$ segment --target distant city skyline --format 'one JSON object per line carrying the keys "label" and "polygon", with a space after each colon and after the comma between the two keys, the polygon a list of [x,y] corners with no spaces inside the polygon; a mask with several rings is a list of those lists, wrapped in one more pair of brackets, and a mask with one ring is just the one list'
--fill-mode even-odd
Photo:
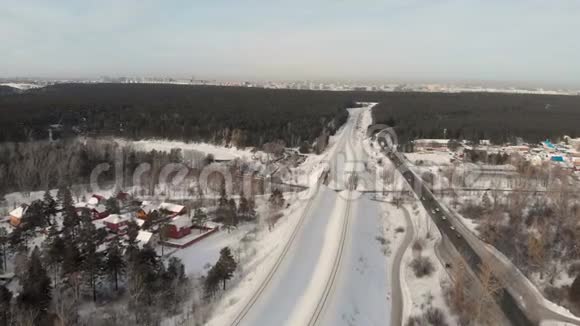
{"label": "distant city skyline", "polygon": [[302,0],[283,3],[265,1],[229,2],[220,0],[209,3],[145,1],[41,1],[11,2],[0,0],[3,9],[0,13],[2,56],[0,63],[0,77],[75,78],[97,78],[101,76],[151,76],[184,78],[250,80],[311,80],[344,82],[467,83],[490,85],[519,85],[525,87],[580,87],[580,42],[575,41],[580,30],[580,2],[569,0],[542,1],[536,0],[446,1],[406,0],[374,1],[320,1],[315,4]]}

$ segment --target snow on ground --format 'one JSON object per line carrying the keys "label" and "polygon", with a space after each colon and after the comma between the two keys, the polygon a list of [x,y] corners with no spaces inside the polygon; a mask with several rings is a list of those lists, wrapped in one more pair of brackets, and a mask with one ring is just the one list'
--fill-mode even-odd
{"label": "snow on ground", "polygon": [[341,147],[343,141],[346,135],[348,127],[352,119],[349,116],[349,120],[342,126],[339,129],[335,134],[329,137],[329,143],[326,151],[322,155],[311,154],[307,155],[306,160],[296,168],[290,168],[291,173],[290,174],[291,178],[283,181],[293,184],[310,187],[316,184],[319,175],[331,165],[337,156],[337,148]]}
{"label": "snow on ground", "polygon": [[[346,190],[338,195],[331,191],[328,198],[324,192],[325,204],[320,206],[315,210],[311,211],[314,224],[310,224],[306,227],[308,231],[304,233],[306,241],[301,242],[303,248],[298,248],[292,262],[286,261],[292,265],[285,277],[286,281],[294,276],[299,276],[290,282],[291,291],[292,295],[285,298],[291,300],[284,300],[287,304],[289,314],[278,315],[273,321],[279,320],[279,323],[249,323],[249,325],[274,325],[285,321],[291,315],[288,325],[307,325],[313,315],[331,274],[336,255],[339,249],[341,236],[345,219],[348,218],[347,207]],[[275,290],[271,293],[282,293]],[[261,316],[257,320],[264,320]],[[275,303],[273,307],[279,307]],[[262,314],[268,310],[262,310]]]}
{"label": "snow on ground", "polygon": [[[445,203],[447,211],[448,210],[457,217],[458,217],[462,224],[470,231],[477,236],[479,236],[479,230],[477,230],[479,223],[475,220],[464,217],[459,211],[460,206],[458,206],[456,210],[452,205],[453,199],[449,198],[444,198],[442,203]],[[462,196],[458,197],[458,202],[463,202],[467,201],[471,197],[467,196]]]}
{"label": "snow on ground", "polygon": [[517,275],[517,279],[521,281],[521,284],[525,284],[526,290],[527,290],[526,295],[532,296],[547,309],[551,311],[571,319],[576,320],[580,325],[580,317],[578,317],[573,314],[566,308],[548,300],[543,295],[533,282],[528,278],[517,268],[513,262],[502,253],[493,246],[485,244],[488,251],[497,260],[502,262],[504,266],[509,266],[512,271]]}
{"label": "snow on ground", "polygon": [[[219,257],[219,252],[222,248],[227,246],[231,248],[233,253],[239,258],[253,251],[258,242],[270,234],[264,226],[264,222],[260,224],[250,223],[243,223],[237,228],[229,232],[225,230],[221,230],[188,247],[181,249],[172,249],[168,250],[171,256],[180,258],[184,264],[187,275],[197,276],[206,275],[209,265],[215,264]],[[275,229],[287,227],[286,219],[295,217],[295,213],[300,210],[302,203],[298,202],[280,212],[289,218],[279,220],[276,225]],[[267,207],[268,195],[255,197],[258,215],[261,220],[268,216]],[[291,193],[297,197],[288,197],[289,194],[285,194],[287,201],[291,198],[299,198],[307,195],[303,192],[299,194]],[[193,229],[192,233],[199,232]],[[230,198],[235,198],[238,196],[230,196]]]}
{"label": "snow on ground", "polygon": [[376,325],[383,324],[390,319],[391,307],[390,275],[387,251],[382,243],[387,240],[384,238],[383,219],[380,202],[370,200],[365,196],[353,202],[352,208],[350,234],[345,245],[345,250],[341,266],[332,297],[328,303],[328,308],[324,313],[323,325]]}
{"label": "snow on ground", "polygon": [[365,152],[368,153],[367,158],[368,158],[367,165],[368,173],[369,177],[362,180],[366,189],[378,191],[400,189],[404,183],[404,179],[395,169],[394,165],[381,153],[377,144],[372,142],[368,139],[365,139],[363,143]]}
{"label": "snow on ground", "polygon": [[403,211],[404,210],[396,208],[393,204],[387,203],[381,203],[382,227],[381,233],[374,238],[381,243],[380,237],[385,238],[384,243],[382,246],[382,250],[385,256],[390,267],[393,255],[401,245],[403,241],[405,233],[408,232],[409,227],[406,223]]}
{"label": "snow on ground", "polygon": [[[415,231],[415,238],[419,237],[425,239],[430,233],[430,239],[425,241],[425,247],[422,252],[423,256],[429,257],[435,268],[434,273],[430,276],[419,278],[415,277],[413,270],[409,265],[413,258],[413,252],[409,247],[404,254],[400,267],[401,279],[403,310],[403,322],[405,323],[410,315],[422,314],[427,305],[440,308],[446,316],[450,316],[449,310],[445,302],[441,282],[447,280],[448,276],[443,266],[435,254],[434,247],[440,237],[440,234],[422,206],[417,204],[405,204],[403,208],[409,212]],[[380,146],[359,131],[359,136],[362,141],[362,147],[368,158],[369,173],[375,174],[375,189],[397,191],[405,188],[406,182],[402,176],[395,170],[390,161],[380,150]],[[395,252],[404,238],[405,232],[409,232],[405,219],[403,211],[388,204],[383,204],[383,211],[386,216],[383,222],[384,233],[387,243],[391,242],[389,251]],[[424,163],[437,165],[450,163],[450,153],[430,153],[419,157]],[[371,119],[370,110],[362,113],[361,124],[367,124]],[[390,266],[392,257],[386,259]],[[374,324],[364,322],[360,324]],[[433,167],[438,170],[438,166]]]}
{"label": "snow on ground", "polygon": [[[272,325],[283,324],[306,290],[321,254],[321,249],[325,241],[325,231],[330,219],[328,212],[332,212],[335,206],[336,193],[324,187],[320,190],[321,195],[316,197],[312,207],[305,216],[304,224],[300,230],[290,250],[275,273],[270,283],[244,320],[244,325]],[[281,220],[272,232],[263,233],[251,247],[248,261],[242,264],[242,271],[241,280],[220,302],[216,310],[222,312],[209,321],[208,325],[223,325],[232,320],[235,315],[243,306],[272,269],[305,209],[304,205],[296,205],[296,209],[285,218]]]}
{"label": "snow on ground", "polygon": [[414,204],[406,207],[408,207],[413,225],[415,229],[415,239],[423,239],[424,245],[420,256],[427,257],[433,263],[434,271],[431,275],[420,278],[416,277],[413,270],[410,265],[416,254],[410,247],[404,255],[401,265],[403,272],[401,279],[406,288],[405,295],[405,306],[403,317],[403,322],[406,322],[409,316],[420,315],[430,306],[438,308],[448,317],[448,322],[451,318],[451,314],[445,302],[443,290],[441,286],[442,282],[449,282],[449,277],[442,264],[435,253],[435,246],[441,238],[441,235],[434,224],[428,216],[422,205]]}
{"label": "snow on ground", "polygon": [[[198,276],[205,275],[209,266],[215,264],[219,257],[219,253],[222,248],[228,246],[234,249],[250,231],[251,233],[255,226],[252,224],[242,224],[240,227],[228,233],[227,231],[221,230],[186,248],[174,250],[169,256],[180,258],[185,266],[185,270],[188,275]],[[193,233],[200,231],[192,230]]]}
{"label": "snow on ground", "polygon": [[451,153],[446,151],[434,151],[436,152],[431,152],[419,153],[421,152],[413,153],[405,153],[405,155],[410,162],[417,165],[421,161],[423,165],[447,165],[451,163],[450,160],[452,157]]}
{"label": "snow on ground", "polygon": [[43,86],[35,84],[25,83],[0,83],[1,86],[6,86],[14,88],[21,90],[26,90],[35,88],[39,88],[43,87]]}
{"label": "snow on ground", "polygon": [[117,142],[124,145],[132,145],[136,150],[149,151],[153,150],[170,152],[172,148],[178,148],[184,150],[182,151],[191,150],[201,152],[205,154],[212,154],[216,160],[232,160],[238,158],[249,160],[251,160],[254,154],[250,148],[246,149],[238,149],[234,147],[229,147],[221,146],[205,143],[188,143],[180,141],[162,140],[155,139],[134,141],[120,139],[116,139]]}
{"label": "snow on ground", "polygon": [[[242,309],[269,274],[271,279],[243,320],[241,324],[250,325],[305,324],[314,310],[322,292],[331,269],[333,260],[338,247],[346,203],[343,194],[338,194],[322,185],[318,191],[313,186],[309,190],[312,206],[308,208],[303,204],[301,216],[289,218],[284,220],[294,221],[293,225],[285,228],[275,237],[266,237],[256,242],[256,251],[252,253],[250,262],[242,264],[245,271],[250,270],[231,291],[227,292],[216,310],[222,312],[210,321],[209,325],[221,325],[230,321]],[[292,172],[302,174],[302,183],[312,186],[316,185],[321,174],[327,167],[333,165],[332,170],[337,170],[338,166],[334,165],[338,152],[347,150],[348,145],[345,137],[350,137],[354,121],[352,113],[350,119],[331,139],[329,149],[322,155],[310,155],[303,164]],[[280,257],[297,224],[299,227],[285,256]]]}

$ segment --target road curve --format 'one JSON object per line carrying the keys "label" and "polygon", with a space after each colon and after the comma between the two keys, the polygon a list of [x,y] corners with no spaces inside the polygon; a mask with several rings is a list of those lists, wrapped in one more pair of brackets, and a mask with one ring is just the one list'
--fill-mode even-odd
{"label": "road curve", "polygon": [[393,292],[392,293],[391,326],[399,325],[403,325],[403,310],[404,306],[401,283],[401,265],[404,254],[415,236],[414,228],[408,210],[402,206],[401,209],[404,214],[407,226],[404,239],[400,246],[397,249],[392,264],[392,279],[391,283]]}

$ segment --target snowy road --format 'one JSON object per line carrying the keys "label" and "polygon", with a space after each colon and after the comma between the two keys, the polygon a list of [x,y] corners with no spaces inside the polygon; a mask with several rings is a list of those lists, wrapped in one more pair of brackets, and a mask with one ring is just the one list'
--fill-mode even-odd
{"label": "snowy road", "polygon": [[291,322],[291,318],[298,319],[308,318],[308,314],[295,310],[302,305],[302,300],[315,299],[304,295],[309,292],[316,291],[317,285],[324,283],[320,278],[324,276],[324,266],[319,265],[327,254],[328,247],[332,245],[335,235],[335,229],[341,216],[340,211],[342,207],[338,207],[336,201],[337,197],[335,192],[325,187],[322,187],[294,243],[293,248],[289,251],[281,265],[267,287],[239,325],[298,325]]}
{"label": "snowy road", "polygon": [[356,126],[364,109],[353,109],[343,131],[328,154],[331,176],[330,186],[320,186],[302,223],[298,226],[297,235],[288,251],[272,276],[260,290],[259,295],[253,298],[231,325],[312,325],[316,324],[331,325],[368,325],[389,323],[390,313],[388,267],[379,242],[376,238],[380,233],[380,206],[356,192],[348,189],[355,175],[362,173],[363,164],[355,161],[357,157],[364,157],[356,131]]}
{"label": "snowy road", "polygon": [[391,311],[391,305],[389,293],[388,274],[389,273],[386,259],[377,239],[380,234],[382,224],[380,220],[381,212],[380,203],[363,197],[354,202],[352,206],[350,233],[346,242],[346,247],[340,272],[337,280],[332,298],[328,303],[326,311],[321,324],[330,326],[349,325],[384,325],[389,323]]}
{"label": "snowy road", "polygon": [[[351,200],[349,228],[339,272],[333,286],[333,292],[326,304],[323,316],[320,320],[320,325],[384,325],[389,323],[391,312],[390,292],[387,261],[377,237],[381,234],[381,211],[380,204],[355,191],[348,194]],[[358,180],[364,182],[368,185],[372,184],[371,177],[364,169],[363,160],[367,160],[367,155],[362,149],[361,143],[362,139],[357,138],[356,128],[351,128],[345,146],[346,162],[344,170],[346,174],[352,173],[356,174]],[[360,111],[352,111],[354,122],[360,122]]]}

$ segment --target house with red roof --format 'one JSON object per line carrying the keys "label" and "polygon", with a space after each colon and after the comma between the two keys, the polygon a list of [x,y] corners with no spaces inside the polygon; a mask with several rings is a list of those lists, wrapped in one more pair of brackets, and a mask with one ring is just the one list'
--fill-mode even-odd
{"label": "house with red roof", "polygon": [[179,239],[191,233],[191,222],[188,216],[181,215],[183,216],[178,216],[173,218],[168,224],[168,236],[175,239]]}

